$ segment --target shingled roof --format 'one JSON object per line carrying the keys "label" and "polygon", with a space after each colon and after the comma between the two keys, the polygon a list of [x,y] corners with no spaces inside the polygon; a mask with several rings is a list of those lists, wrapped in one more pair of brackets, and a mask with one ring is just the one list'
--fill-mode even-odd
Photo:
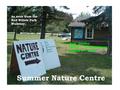
{"label": "shingled roof", "polygon": [[86,19],[90,17],[86,17],[82,16],[83,17],[78,17],[74,20],[67,26],[72,27],[85,27],[85,23],[83,22],[81,22],[81,21]]}
{"label": "shingled roof", "polygon": [[72,22],[67,26],[72,27],[85,27],[85,23],[83,23],[78,21],[74,21]]}

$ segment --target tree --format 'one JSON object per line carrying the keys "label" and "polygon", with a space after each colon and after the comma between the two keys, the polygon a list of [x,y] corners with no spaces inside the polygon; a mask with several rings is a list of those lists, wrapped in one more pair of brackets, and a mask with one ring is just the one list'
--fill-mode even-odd
{"label": "tree", "polygon": [[80,22],[83,18],[83,20],[91,16],[89,13],[87,13],[81,12],[80,14],[76,19],[76,20],[80,20]]}
{"label": "tree", "polygon": [[[26,23],[28,24],[23,26],[15,25],[11,25],[11,16],[20,16],[27,15],[31,15],[35,14],[33,15],[37,14],[37,15],[39,14],[35,13],[33,9],[34,9],[34,7],[30,7],[16,6],[8,6],[7,11],[7,17],[8,21],[7,19],[8,32],[14,32],[14,40],[16,40],[16,36],[18,32],[18,35],[21,31],[25,31],[26,32],[30,30],[31,26],[31,23]],[[33,24],[35,25],[32,24],[34,26],[39,22],[35,23]]]}
{"label": "tree", "polygon": [[[56,10],[55,7],[53,7],[43,6],[42,17],[42,22],[40,23],[42,23],[41,27],[42,25],[41,30],[41,37],[39,38],[44,39],[45,38],[45,34],[46,30],[45,29],[46,27],[46,23],[49,22],[54,21],[55,22],[60,24],[62,22],[59,23],[59,21],[63,21],[67,23],[64,24],[64,26],[68,26],[65,24],[67,24],[71,21],[72,21],[73,18],[70,17],[72,16],[68,14],[61,11]],[[66,9],[70,9],[69,8],[65,6],[60,6]],[[61,27],[56,27],[59,28]],[[52,32],[53,34],[53,31]]]}
{"label": "tree", "polygon": [[[8,32],[10,31],[14,31],[15,29],[14,40],[16,39],[16,34],[22,32],[20,31],[29,32],[40,32],[41,30],[41,34],[40,38],[43,39],[45,38],[46,26],[54,22],[55,22],[53,26],[54,26],[55,28],[56,24],[58,29],[59,27],[61,32],[62,28],[62,27],[67,28],[64,26],[68,26],[66,25],[69,24],[70,20],[71,22],[73,18],[72,19],[72,15],[68,14],[58,10],[53,6],[49,7],[51,6],[25,6],[27,7],[21,6],[9,6],[7,11],[8,17]],[[39,17],[37,17],[37,22],[33,23],[26,23],[26,25],[22,26],[12,26],[11,23],[11,16],[13,15],[21,15],[19,16],[26,15],[30,16],[34,15]],[[63,7],[63,8],[68,9],[67,7]],[[63,26],[60,28],[59,25]],[[63,24],[60,23],[62,22]],[[52,30],[51,32],[53,32]]]}
{"label": "tree", "polygon": [[49,10],[49,7],[45,6],[44,7],[43,5],[42,10],[41,23],[41,35],[40,39],[44,39],[45,38],[45,34],[46,22],[46,17]]}
{"label": "tree", "polygon": [[[12,11],[10,12],[8,12],[8,16],[15,15],[17,13],[15,12],[17,7],[15,6],[12,7],[8,7],[8,11]],[[9,29],[8,30],[14,29],[13,28],[9,26],[10,24],[10,20],[11,22],[10,17],[7,17],[8,21],[8,26]],[[14,31],[15,29],[14,38],[12,39],[16,40],[16,34],[17,32],[15,28]]]}
{"label": "tree", "polygon": [[108,37],[108,45],[107,54],[110,55],[112,54],[112,7],[110,6],[95,6],[93,9],[95,14],[100,14],[103,18],[101,22],[99,23],[106,22],[108,25],[108,27],[110,34],[111,37]]}

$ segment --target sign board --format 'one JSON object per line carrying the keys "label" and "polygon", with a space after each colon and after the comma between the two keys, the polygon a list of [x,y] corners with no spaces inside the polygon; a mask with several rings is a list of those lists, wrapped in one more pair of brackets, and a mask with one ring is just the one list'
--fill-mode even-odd
{"label": "sign board", "polygon": [[60,67],[60,62],[57,51],[56,46],[54,40],[50,39],[41,39],[40,42],[40,46],[42,46],[43,53],[43,57],[45,65],[46,70],[48,70],[58,67]]}
{"label": "sign board", "polygon": [[46,71],[43,60],[42,53],[42,48],[39,44],[39,41],[37,40],[28,40],[24,41],[15,41],[14,44],[13,48],[15,52],[16,61],[14,62],[17,62],[21,76],[26,77],[31,77],[40,76],[46,73]]}
{"label": "sign board", "polygon": [[82,39],[83,37],[83,30],[84,32],[83,28],[79,28],[81,29],[75,29],[74,32],[74,39]]}
{"label": "sign board", "polygon": [[40,40],[31,40],[19,41],[15,41],[13,45],[13,49],[12,53],[11,62],[10,71],[17,74],[21,74],[22,77],[35,77],[40,76],[46,74],[46,70],[48,70],[62,66],[60,64],[60,63],[56,47],[54,40],[50,39],[42,39]]}

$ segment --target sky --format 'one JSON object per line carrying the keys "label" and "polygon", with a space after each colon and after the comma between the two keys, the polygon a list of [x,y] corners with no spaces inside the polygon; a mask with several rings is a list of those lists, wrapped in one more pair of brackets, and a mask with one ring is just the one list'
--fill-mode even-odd
{"label": "sky", "polygon": [[91,13],[89,14],[94,15],[92,12],[94,11],[92,10],[94,6],[78,6],[72,5],[70,6],[66,6],[71,9],[66,10],[62,8],[58,7],[56,7],[57,9],[65,12],[70,13],[72,14],[74,19],[78,16],[79,16],[81,12],[87,13]]}

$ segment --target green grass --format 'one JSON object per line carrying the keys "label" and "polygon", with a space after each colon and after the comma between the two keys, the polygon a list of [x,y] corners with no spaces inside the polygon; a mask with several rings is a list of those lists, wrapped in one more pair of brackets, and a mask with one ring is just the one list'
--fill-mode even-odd
{"label": "green grass", "polygon": [[[7,49],[8,47],[7,55],[8,53],[7,57],[8,79],[8,84],[112,84],[112,57],[110,56],[105,55],[107,48],[106,46],[92,46],[88,44],[90,43],[82,42],[78,44],[74,43],[69,43],[71,42],[61,40],[61,38],[57,37],[50,37],[50,35],[47,35],[47,38],[51,38],[55,40],[61,64],[61,67],[55,69],[49,70],[48,70],[46,75],[44,76],[59,75],[76,76],[84,75],[91,76],[97,75],[100,76],[105,76],[106,78],[104,82],[93,82],[83,81],[85,82],[79,81],[74,82],[56,81],[51,81],[51,80],[47,82],[47,81],[42,82],[38,81],[30,82],[18,82],[15,75],[10,73],[9,70],[11,59],[12,46],[13,38],[13,33],[8,33],[8,39],[7,44],[8,42]],[[22,34],[24,35],[17,34],[17,40],[32,39],[39,39],[40,36],[37,34]],[[79,50],[76,52],[70,52],[70,50]],[[69,45],[73,45],[73,49],[72,46]],[[95,52],[92,52],[93,51]]]}

